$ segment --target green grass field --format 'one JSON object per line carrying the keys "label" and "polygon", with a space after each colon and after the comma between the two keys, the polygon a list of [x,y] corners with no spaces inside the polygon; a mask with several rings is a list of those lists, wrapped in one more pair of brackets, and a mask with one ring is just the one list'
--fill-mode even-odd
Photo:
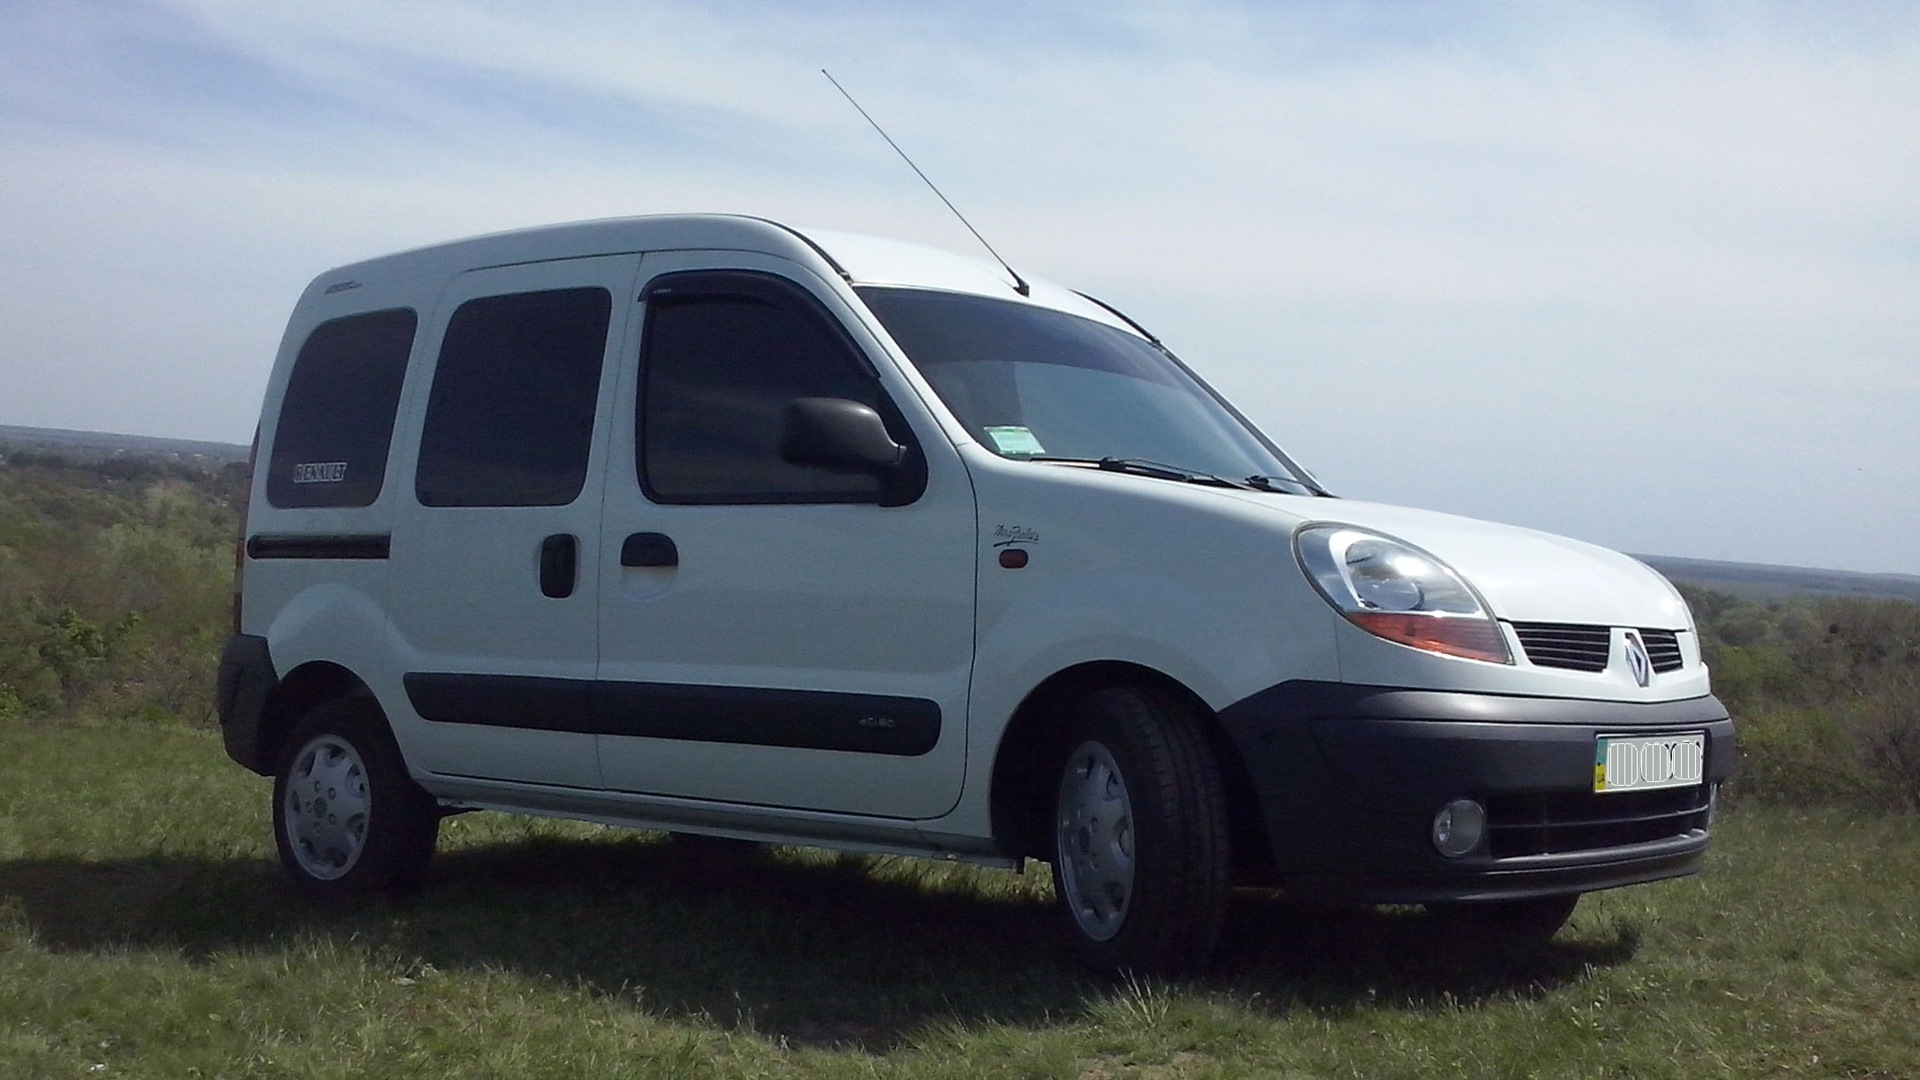
{"label": "green grass field", "polygon": [[1205,978],[1179,984],[1102,980],[1074,970],[1053,937],[1044,870],[1023,876],[918,861],[783,850],[745,855],[677,847],[661,837],[485,814],[450,819],[427,888],[409,902],[318,909],[295,898],[271,859],[267,783],[228,763],[210,731],[131,724],[0,726],[0,1077],[1066,1077],[1920,1077],[1920,819],[1741,807],[1724,816],[1706,876],[1590,897],[1551,945],[1500,953],[1441,938],[1418,912],[1296,911],[1257,894],[1239,899],[1218,966]]}

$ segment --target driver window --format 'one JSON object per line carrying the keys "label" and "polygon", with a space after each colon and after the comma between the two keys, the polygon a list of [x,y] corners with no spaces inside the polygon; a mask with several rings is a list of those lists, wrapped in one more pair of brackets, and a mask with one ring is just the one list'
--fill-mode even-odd
{"label": "driver window", "polygon": [[800,288],[773,276],[740,272],[699,272],[664,276],[647,291],[636,452],[642,490],[656,503],[711,503],[870,502],[879,496],[881,484],[874,476],[787,463],[778,452],[781,427],[787,402],[800,397],[846,398],[888,413],[876,377],[831,316]]}

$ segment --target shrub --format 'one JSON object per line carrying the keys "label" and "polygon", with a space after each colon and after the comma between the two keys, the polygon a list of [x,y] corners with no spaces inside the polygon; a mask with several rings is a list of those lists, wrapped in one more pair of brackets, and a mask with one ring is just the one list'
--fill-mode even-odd
{"label": "shrub", "polygon": [[231,469],[212,474],[164,460],[115,459],[88,464],[43,454],[12,457],[0,465],[0,720],[29,716],[171,716],[202,723],[212,718],[214,672],[227,624],[238,479]]}
{"label": "shrub", "polygon": [[1855,804],[1870,801],[1877,783],[1858,753],[1854,738],[1846,723],[1829,711],[1789,705],[1762,705],[1740,712],[1736,718],[1740,753],[1739,771],[1722,796],[1735,801],[1746,799],[1797,805]]}
{"label": "shrub", "polygon": [[1886,795],[1895,798],[1906,809],[1920,812],[1920,680],[1911,668],[1885,683],[1877,693],[1862,696],[1843,702],[1838,709],[1841,723],[1853,736],[1856,750]]}
{"label": "shrub", "polygon": [[1920,810],[1920,606],[1906,601],[1807,600],[1761,605],[1725,595],[1689,591],[1716,690],[1738,721],[1742,772],[1726,793],[1731,797],[1800,804],[1840,804]]}

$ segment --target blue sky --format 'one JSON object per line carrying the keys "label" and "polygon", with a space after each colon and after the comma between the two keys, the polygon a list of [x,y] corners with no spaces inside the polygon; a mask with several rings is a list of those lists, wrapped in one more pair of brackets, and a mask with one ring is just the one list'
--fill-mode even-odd
{"label": "blue sky", "polygon": [[446,238],[551,221],[683,210],[737,211],[972,250],[972,241],[818,73],[832,70],[1019,269],[1100,294],[1154,330],[1339,492],[1530,525],[1640,552],[1920,574],[1920,8],[1900,3],[1006,3],[832,4],[341,0],[325,5],[204,0],[8,0],[0,20],[0,422],[244,442],[287,310],[307,280],[332,265]]}

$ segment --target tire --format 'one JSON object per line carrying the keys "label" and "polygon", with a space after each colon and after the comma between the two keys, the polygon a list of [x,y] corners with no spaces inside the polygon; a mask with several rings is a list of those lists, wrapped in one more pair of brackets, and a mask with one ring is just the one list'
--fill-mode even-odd
{"label": "tire", "polygon": [[1225,795],[1219,767],[1199,721],[1173,696],[1149,688],[1121,687],[1098,691],[1082,701],[1054,756],[1052,869],[1056,904],[1078,955],[1100,969],[1147,974],[1177,974],[1204,965],[1219,940],[1230,888],[1230,847]]}
{"label": "tire", "polygon": [[440,814],[434,800],[411,780],[401,755],[377,707],[365,699],[342,699],[318,705],[292,731],[275,775],[273,811],[276,845],[282,866],[301,891],[322,899],[358,894],[405,892],[416,886],[432,854],[437,838]]}
{"label": "tire", "polygon": [[1543,943],[1551,939],[1571,917],[1579,901],[1578,893],[1515,900],[1474,903],[1438,903],[1426,905],[1429,916],[1439,921],[1444,931],[1481,941],[1523,944]]}

